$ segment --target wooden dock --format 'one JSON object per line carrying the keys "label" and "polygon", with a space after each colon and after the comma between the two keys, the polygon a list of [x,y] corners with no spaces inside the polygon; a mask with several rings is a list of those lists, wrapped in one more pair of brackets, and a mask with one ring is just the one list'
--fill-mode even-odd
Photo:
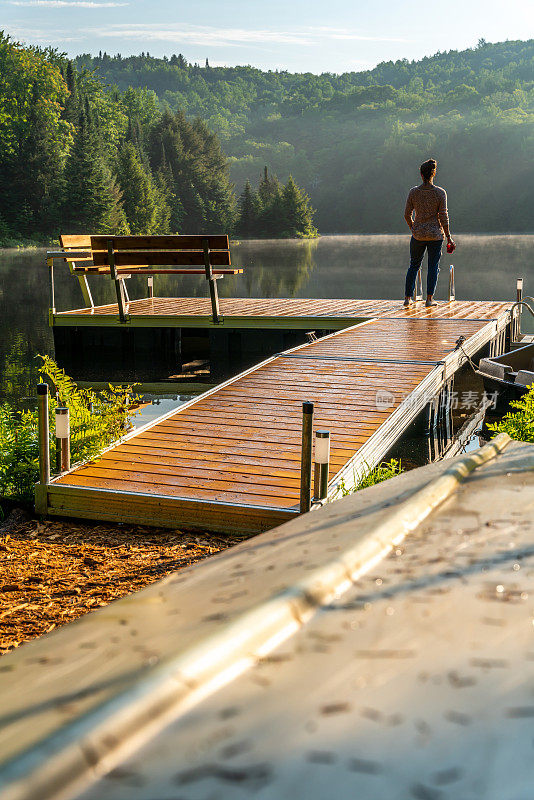
{"label": "wooden dock", "polygon": [[329,329],[341,329],[361,321],[385,315],[399,315],[410,318],[428,317],[439,318],[484,318],[501,313],[504,303],[477,301],[456,301],[452,303],[441,303],[429,312],[420,302],[407,311],[397,300],[379,300],[279,298],[219,298],[221,317],[219,324],[212,321],[210,298],[174,298],[154,297],[130,301],[126,323],[120,323],[118,303],[51,313],[50,319],[52,327],[102,327],[119,326],[138,327],[217,328],[238,328],[307,329],[314,326]]}
{"label": "wooden dock", "polygon": [[[332,442],[328,497],[333,497],[341,480],[350,488],[365,468],[377,464],[412,421],[449,384],[459,366],[489,343],[502,351],[512,303],[448,302],[427,310],[421,303],[407,311],[395,301],[231,301],[221,301],[221,310],[257,320],[262,309],[270,320],[285,309],[285,318],[300,312],[308,323],[312,314],[334,317],[333,303],[339,314],[375,314],[374,318],[272,357],[126,437],[96,461],[79,466],[37,490],[37,509],[49,515],[82,517],[175,527],[193,527],[224,531],[259,532],[298,515],[302,401],[315,402],[315,427],[330,430]],[[180,306],[183,320],[186,308],[199,310],[198,299]],[[457,348],[458,337],[464,337],[462,348]],[[78,313],[85,319],[86,309]]]}
{"label": "wooden dock", "polygon": [[[214,323],[210,298],[168,298],[157,297],[130,301],[127,313],[122,322],[117,303],[50,313],[57,360],[70,376],[83,380],[99,379],[104,372],[111,381],[151,380],[158,381],[183,372],[191,362],[204,361],[209,363],[212,383],[243,371],[276,353],[306,343],[306,332],[314,330],[319,337],[377,317],[425,318],[429,312],[419,303],[407,313],[398,301],[389,300],[220,298],[219,315]],[[499,313],[499,303],[455,302],[442,304],[431,313],[440,318],[482,318]]]}

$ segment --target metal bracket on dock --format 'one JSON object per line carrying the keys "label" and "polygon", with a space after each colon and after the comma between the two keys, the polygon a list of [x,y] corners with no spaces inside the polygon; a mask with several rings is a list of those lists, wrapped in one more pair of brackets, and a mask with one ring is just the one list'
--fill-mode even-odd
{"label": "metal bracket on dock", "polygon": [[424,300],[423,299],[422,276],[421,272],[421,268],[420,268],[417,275],[416,282],[415,298],[415,302]]}
{"label": "metal bracket on dock", "polygon": [[[525,299],[516,301],[511,307],[510,310],[510,319],[512,322],[516,319],[516,331],[514,336],[520,336],[520,314],[523,307],[525,307],[534,318],[534,309],[530,305]],[[533,300],[533,298],[528,297],[527,299]],[[519,309],[518,313],[517,314],[516,309]],[[517,324],[517,319],[519,321]]]}
{"label": "metal bracket on dock", "polygon": [[449,271],[449,292],[448,301],[451,302],[455,300],[455,289],[454,270],[454,266],[451,263]]}

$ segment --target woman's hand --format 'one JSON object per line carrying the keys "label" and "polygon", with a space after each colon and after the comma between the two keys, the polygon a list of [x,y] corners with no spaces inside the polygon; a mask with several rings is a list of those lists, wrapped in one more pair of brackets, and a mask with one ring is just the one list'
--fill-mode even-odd
{"label": "woman's hand", "polygon": [[455,243],[451,236],[447,234],[447,253],[451,254],[452,253],[453,253],[456,247]]}

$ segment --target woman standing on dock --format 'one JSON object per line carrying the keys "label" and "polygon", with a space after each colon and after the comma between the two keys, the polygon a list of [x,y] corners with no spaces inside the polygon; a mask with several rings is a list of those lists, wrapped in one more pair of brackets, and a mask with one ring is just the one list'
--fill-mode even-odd
{"label": "woman standing on dock", "polygon": [[414,292],[417,275],[422,263],[425,251],[428,250],[427,294],[426,307],[436,305],[433,298],[438,278],[440,260],[444,236],[452,251],[455,246],[450,234],[447,204],[447,195],[444,189],[433,184],[437,163],[435,159],[430,159],[421,164],[420,171],[423,182],[420,186],[414,187],[409,192],[405,209],[405,219],[412,233],[410,244],[410,265],[406,277],[404,306],[409,306]]}

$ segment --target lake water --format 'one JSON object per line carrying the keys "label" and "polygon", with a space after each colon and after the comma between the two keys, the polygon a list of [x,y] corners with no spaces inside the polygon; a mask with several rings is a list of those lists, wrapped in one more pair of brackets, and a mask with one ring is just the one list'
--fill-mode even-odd
{"label": "lake water", "polygon": [[[247,241],[232,245],[232,263],[244,268],[244,275],[226,278],[218,283],[221,296],[253,297],[402,298],[408,250],[409,236],[375,235],[371,236],[339,236],[323,237],[316,241]],[[48,324],[48,280],[44,250],[0,250],[0,399],[18,407],[31,403],[37,378],[37,353],[53,354],[53,340]],[[534,235],[461,235],[456,238],[458,248],[452,257],[445,254],[442,260],[442,273],[437,293],[438,299],[446,297],[448,286],[448,266],[451,261],[455,264],[457,299],[515,299],[517,277],[525,278],[525,294],[534,293]],[[201,278],[155,276],[155,294],[162,296],[206,296],[206,282]],[[69,274],[66,264],[56,267],[56,303],[59,311],[83,306],[77,280]],[[111,282],[103,278],[91,279],[96,302],[113,302],[114,294]],[[129,281],[130,296],[145,296],[146,286],[140,278]],[[533,320],[524,315],[523,330],[534,330]]]}

